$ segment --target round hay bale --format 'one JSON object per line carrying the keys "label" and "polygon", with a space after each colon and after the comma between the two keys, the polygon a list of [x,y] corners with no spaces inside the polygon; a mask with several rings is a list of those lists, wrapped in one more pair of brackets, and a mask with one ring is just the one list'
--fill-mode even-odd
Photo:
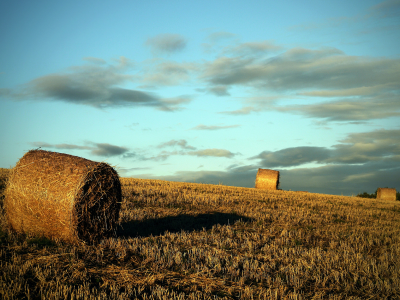
{"label": "round hay bale", "polygon": [[396,189],[392,188],[378,188],[377,192],[377,196],[376,199],[387,200],[391,200],[396,201]]}
{"label": "round hay bale", "polygon": [[268,169],[258,169],[258,170],[255,183],[255,188],[259,189],[272,190],[277,190],[279,186],[279,178],[280,176],[279,171],[272,170]]}
{"label": "round hay bale", "polygon": [[62,240],[72,243],[90,243],[97,242],[102,238],[112,235],[115,231],[121,205],[122,192],[118,174],[109,164],[96,162],[75,156],[42,150],[31,150],[22,157],[11,171],[5,192],[4,206],[8,222],[15,232],[39,235],[58,240]]}

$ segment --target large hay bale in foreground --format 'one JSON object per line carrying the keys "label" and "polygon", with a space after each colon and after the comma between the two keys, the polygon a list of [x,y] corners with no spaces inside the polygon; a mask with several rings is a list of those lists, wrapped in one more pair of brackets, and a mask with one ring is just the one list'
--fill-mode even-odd
{"label": "large hay bale in foreground", "polygon": [[31,150],[25,154],[11,171],[5,192],[4,205],[8,222],[13,230],[20,233],[28,233],[39,235],[58,240],[63,240],[71,243],[84,242],[90,243],[97,242],[102,238],[111,235],[115,231],[121,205],[122,192],[118,174],[112,167],[105,163],[100,163],[70,155],[40,150]]}
{"label": "large hay bale in foreground", "polygon": [[279,186],[279,171],[272,170],[268,169],[258,169],[258,170],[255,183],[255,188],[259,189],[272,190],[277,190]]}
{"label": "large hay bale in foreground", "polygon": [[377,192],[377,196],[376,199],[387,200],[392,200],[396,201],[396,189],[392,188],[378,188]]}

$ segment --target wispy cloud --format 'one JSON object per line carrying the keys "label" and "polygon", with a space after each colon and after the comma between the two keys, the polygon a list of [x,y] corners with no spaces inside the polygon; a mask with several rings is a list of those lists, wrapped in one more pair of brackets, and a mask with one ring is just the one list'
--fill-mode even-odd
{"label": "wispy cloud", "polygon": [[[197,92],[204,92],[219,96],[229,96],[235,88],[243,88],[249,92],[249,97],[240,97],[243,107],[237,110],[220,112],[229,115],[242,115],[269,110],[302,115],[327,121],[362,121],[400,116],[400,105],[398,99],[400,88],[398,81],[400,77],[400,58],[378,58],[351,56],[336,48],[307,49],[299,47],[285,50],[270,41],[239,43],[235,41],[232,45],[221,47],[219,56],[209,61],[180,63],[157,58],[148,63],[140,64],[134,63],[125,57],[121,57],[112,64],[105,63],[102,59],[91,57],[84,58],[89,64],[73,67],[66,71],[43,76],[32,80],[19,90],[1,89],[0,94],[5,97],[22,100],[27,99],[59,101],[102,108],[119,107],[148,107],[168,112],[173,112],[181,110],[194,99],[194,95],[179,95],[175,97],[162,97],[154,93],[136,88],[125,88],[126,84],[137,82],[147,87],[184,85],[196,80]],[[282,100],[308,100],[311,96],[319,102],[311,104],[281,105]],[[161,37],[155,40],[164,41],[165,36]],[[228,51],[230,55],[224,55],[224,51]]]}
{"label": "wispy cloud", "polygon": [[391,161],[394,166],[400,167],[400,130],[378,130],[370,132],[349,134],[347,138],[340,140],[340,144],[333,145],[332,148],[320,147],[295,147],[282,149],[274,152],[268,151],[264,151],[250,159],[259,159],[261,166],[269,168],[288,167],[293,167],[308,163],[314,162],[322,164],[345,164],[349,165],[356,164],[362,164],[380,161]]}
{"label": "wispy cloud", "polygon": [[194,130],[216,130],[227,129],[240,127],[242,125],[231,125],[223,126],[213,125],[209,126],[201,124],[191,129]]}
{"label": "wispy cloud", "polygon": [[72,67],[66,72],[47,75],[34,79],[25,85],[22,90],[9,91],[7,96],[13,99],[19,100],[32,99],[39,101],[47,100],[60,101],[76,104],[92,106],[98,108],[123,107],[143,107],[141,106],[153,107],[159,110],[168,111],[176,111],[182,108],[180,104],[191,102],[191,96],[181,96],[174,98],[162,98],[152,93],[134,89],[123,88],[122,86],[127,83],[132,83],[137,76],[125,74],[132,67],[132,62],[128,59],[124,57],[120,57],[114,64],[106,65],[101,59],[93,58],[84,59],[92,64]]}
{"label": "wispy cloud", "polygon": [[251,86],[258,89],[267,89],[273,91],[286,91],[298,92],[310,90],[336,90],[360,88],[367,86],[379,86],[384,90],[398,89],[397,79],[400,74],[400,59],[377,59],[348,56],[338,49],[332,48],[327,48],[316,50],[301,48],[293,48],[280,55],[264,60],[262,56],[257,58],[229,57],[220,57],[206,64],[201,77],[212,86]]}
{"label": "wispy cloud", "polygon": [[387,18],[388,17],[396,17],[400,16],[400,0],[389,0],[380,3],[371,7],[370,6],[370,11],[375,15],[379,17]]}
{"label": "wispy cloud", "polygon": [[144,156],[140,159],[146,161],[146,160],[153,161],[163,161],[167,160],[170,156],[177,155],[182,155],[186,154],[182,151],[162,151],[156,155],[150,156]]}
{"label": "wispy cloud", "polygon": [[205,90],[207,91],[211,94],[213,94],[217,96],[230,96],[230,93],[228,92],[229,86],[222,85],[219,85],[210,87],[209,88]]}
{"label": "wispy cloud", "polygon": [[143,74],[141,81],[143,85],[154,86],[169,86],[178,85],[186,81],[190,80],[191,74],[197,70],[197,65],[194,63],[180,63],[173,61],[158,58],[149,61],[145,64],[142,70]]}
{"label": "wispy cloud", "polygon": [[186,140],[182,139],[178,140],[171,140],[167,142],[163,143],[159,145],[158,144],[158,148],[162,148],[169,147],[178,146],[183,149],[190,150],[195,150],[196,148],[192,146],[188,145],[188,143]]}
{"label": "wispy cloud", "polygon": [[123,155],[128,157],[133,155],[128,153],[129,149],[124,147],[116,146],[111,144],[105,143],[99,143],[87,142],[88,145],[83,146],[79,145],[69,144],[51,144],[43,142],[33,142],[30,144],[36,147],[40,147],[46,149],[69,150],[90,150],[90,154],[97,156],[110,157]]}
{"label": "wispy cloud", "polygon": [[400,0],[388,0],[369,7],[367,10],[361,10],[358,14],[351,16],[343,16],[328,18],[320,22],[308,22],[291,26],[287,28],[290,31],[303,31],[307,33],[311,31],[322,31],[328,32],[334,27],[336,31],[340,30],[344,33],[348,33],[349,31],[354,30],[356,35],[380,31],[390,31],[399,29],[400,4]]}
{"label": "wispy cloud", "polygon": [[87,61],[91,63],[102,65],[106,64],[106,61],[104,59],[93,57],[83,57],[83,60]]}
{"label": "wispy cloud", "polygon": [[209,53],[216,52],[221,46],[222,45],[226,43],[230,43],[234,40],[238,39],[237,35],[232,33],[223,31],[218,31],[220,32],[214,32],[210,34],[206,37],[205,43],[202,44],[202,45],[204,52]]}
{"label": "wispy cloud", "polygon": [[33,143],[29,143],[33,146],[43,148],[61,149],[68,150],[92,150],[93,148],[94,147],[87,146],[83,146],[71,144],[61,143],[63,144],[51,144],[43,142],[31,142]]}
{"label": "wispy cloud", "polygon": [[172,98],[165,98],[160,100],[160,104],[157,108],[158,110],[170,112],[183,110],[185,108],[180,104],[186,104],[192,101],[192,96],[188,95],[182,95],[184,96],[180,96]]}
{"label": "wispy cloud", "polygon": [[[400,75],[400,59],[378,58],[349,56],[335,48],[324,48],[315,50],[302,48],[292,48],[276,56],[240,57],[219,57],[205,64],[201,77],[208,85],[207,90],[222,96],[232,87],[251,87],[255,93],[270,93],[269,97],[249,97],[243,101],[243,108],[233,111],[223,111],[224,114],[237,115],[245,115],[253,112],[269,110],[299,114],[314,118],[321,118],[327,121],[356,121],[386,118],[400,115],[400,104],[398,100],[400,89],[398,82]],[[278,105],[280,96],[283,99],[293,99],[302,100],[310,97],[329,98],[330,101],[304,105]]]}
{"label": "wispy cloud", "polygon": [[201,157],[222,157],[231,158],[235,156],[235,154],[229,151],[230,150],[211,148],[213,149],[206,149],[202,150],[194,151],[187,152],[188,155],[193,155]]}
{"label": "wispy cloud", "polygon": [[240,43],[235,45],[225,47],[222,51],[225,55],[240,56],[257,56],[269,54],[283,49],[283,47],[278,45],[271,41],[255,41],[253,42]]}
{"label": "wispy cloud", "polygon": [[181,51],[186,47],[187,41],[184,37],[178,34],[161,34],[154,37],[150,38],[146,41],[146,45],[150,47],[154,53],[166,53],[168,54]]}
{"label": "wispy cloud", "polygon": [[322,162],[326,160],[330,156],[330,152],[328,149],[321,147],[295,147],[291,148],[288,148],[273,152],[269,151],[264,151],[251,159],[260,159],[263,166],[271,168],[282,167],[289,167],[298,166],[306,163],[315,162]]}
{"label": "wispy cloud", "polygon": [[124,154],[130,150],[128,148],[122,147],[117,146],[106,143],[95,143],[96,148],[94,148],[91,152],[93,155],[109,157],[114,156],[118,156],[122,154]]}
{"label": "wispy cloud", "polygon": [[352,100],[354,99],[324,102],[315,104],[305,105],[300,105],[276,106],[272,109],[282,112],[289,112],[303,115],[307,117],[324,119],[327,121],[342,121],[382,119],[392,117],[396,117],[400,116],[400,101],[398,100],[398,96],[394,95],[381,94],[380,96],[372,97],[366,97],[360,100]]}
{"label": "wispy cloud", "polygon": [[240,109],[232,111],[227,111],[219,112],[223,114],[234,115],[247,115],[257,110],[255,107],[251,106],[245,106],[247,107],[243,107]]}

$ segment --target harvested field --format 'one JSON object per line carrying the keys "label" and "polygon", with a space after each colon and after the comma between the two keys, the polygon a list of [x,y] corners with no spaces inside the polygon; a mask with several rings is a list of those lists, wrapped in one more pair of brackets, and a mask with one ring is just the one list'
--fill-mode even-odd
{"label": "harvested field", "polygon": [[65,154],[40,150],[31,150],[24,155],[10,172],[4,195],[4,207],[10,227],[18,233],[30,233],[73,243],[82,242],[95,242],[104,236],[112,234],[115,230],[115,224],[118,220],[121,200],[121,188],[117,172],[109,164],[95,162],[82,158]]}
{"label": "harvested field", "polygon": [[0,237],[0,298],[5,299],[96,299],[400,299],[400,202],[320,194],[262,190],[213,185],[122,178],[122,205],[116,238],[105,238],[97,245],[71,245],[32,236],[23,236],[7,231],[5,227],[4,211],[0,211],[2,230]]}

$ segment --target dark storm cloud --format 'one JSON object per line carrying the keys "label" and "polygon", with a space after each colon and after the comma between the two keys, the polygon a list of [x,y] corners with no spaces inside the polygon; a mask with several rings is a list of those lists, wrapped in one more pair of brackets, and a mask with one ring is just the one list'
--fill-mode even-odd
{"label": "dark storm cloud", "polygon": [[151,38],[150,38],[146,41],[146,45],[150,47],[154,53],[172,53],[177,52],[182,50],[186,47],[187,41],[184,37],[178,34],[161,34]]}
{"label": "dark storm cloud", "polygon": [[128,155],[126,154],[129,150],[128,148],[117,146],[106,143],[98,143],[88,142],[86,146],[77,145],[71,144],[52,144],[41,142],[34,142],[30,144],[36,147],[40,147],[46,149],[73,150],[89,150],[92,155],[107,157],[118,156],[123,154]]}

